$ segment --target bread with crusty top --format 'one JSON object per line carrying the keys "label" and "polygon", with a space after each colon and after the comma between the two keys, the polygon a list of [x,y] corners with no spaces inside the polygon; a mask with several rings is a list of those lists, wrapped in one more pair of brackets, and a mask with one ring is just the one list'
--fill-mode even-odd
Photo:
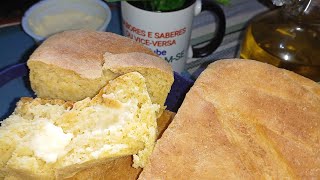
{"label": "bread with crusty top", "polygon": [[[45,40],[31,55],[27,63],[30,70],[30,83],[37,96],[43,98],[50,98],[76,101],[95,96],[98,92],[108,81],[128,72],[140,72],[146,79],[147,86],[152,102],[159,104],[162,110],[164,109],[164,103],[172,85],[173,81],[173,72],[171,66],[164,60],[158,57],[148,48],[128,38],[108,32],[100,32],[89,30],[72,30],[56,34]],[[156,80],[161,79],[161,81]]]}
{"label": "bread with crusty top", "polygon": [[207,69],[201,74],[187,95],[183,103],[172,122],[157,142],[149,163],[139,176],[139,180],[158,179],[320,179],[320,85],[313,81],[292,72],[259,62],[251,60],[232,60],[228,59],[215,62],[209,65]]}

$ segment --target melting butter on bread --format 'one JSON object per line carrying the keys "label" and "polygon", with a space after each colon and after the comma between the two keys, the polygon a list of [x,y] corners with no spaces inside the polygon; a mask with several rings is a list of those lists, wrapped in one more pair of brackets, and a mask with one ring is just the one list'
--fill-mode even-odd
{"label": "melting butter on bread", "polygon": [[51,100],[23,98],[19,101],[13,114],[3,121],[0,130],[0,148],[1,152],[0,162],[1,176],[14,177],[22,179],[58,179],[71,177],[81,170],[95,166],[123,156],[133,155],[133,167],[144,167],[153,148],[157,134],[157,129],[156,114],[159,110],[160,106],[152,103],[148,93],[144,77],[138,72],[128,73],[108,82],[106,86],[102,88],[98,94],[92,98],[88,98],[74,103],[60,100]]}
{"label": "melting butter on bread", "polygon": [[[85,169],[77,173],[77,174],[70,178],[67,179],[70,180],[85,180],[89,179],[102,180],[108,179],[106,180],[136,180],[142,170],[142,168],[134,168],[130,165],[132,165],[132,156],[125,156],[123,157],[114,159],[103,164],[97,165],[93,167]],[[175,113],[165,110],[161,116],[161,117],[157,119],[158,133],[158,138],[160,138],[162,134],[171,122],[175,114]]]}

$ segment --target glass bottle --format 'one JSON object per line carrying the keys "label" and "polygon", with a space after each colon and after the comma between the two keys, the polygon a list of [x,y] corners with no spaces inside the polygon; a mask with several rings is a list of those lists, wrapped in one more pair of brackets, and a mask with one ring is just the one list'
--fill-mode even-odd
{"label": "glass bottle", "polygon": [[320,0],[282,0],[285,4],[280,8],[275,9],[254,18],[252,22],[248,25],[241,48],[240,57],[246,59],[252,59],[268,63],[278,67],[288,69],[318,82],[320,81]]}

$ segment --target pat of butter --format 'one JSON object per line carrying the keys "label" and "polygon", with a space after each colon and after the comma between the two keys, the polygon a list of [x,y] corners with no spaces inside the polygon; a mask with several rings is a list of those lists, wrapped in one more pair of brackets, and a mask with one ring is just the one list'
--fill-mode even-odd
{"label": "pat of butter", "polygon": [[98,150],[91,153],[91,154],[94,158],[98,158],[103,152],[109,152],[110,154],[114,154],[120,151],[120,150],[128,148],[128,145],[126,144],[105,144],[102,148]]}
{"label": "pat of butter", "polygon": [[33,138],[31,140],[31,148],[34,152],[36,157],[37,157],[43,160],[48,163],[52,163],[56,162],[58,157],[63,154],[64,154],[64,150],[65,148],[70,142],[73,137],[74,136],[70,133],[65,134],[62,129],[61,127],[58,127],[53,124],[49,122],[45,122],[40,130],[34,134]]}
{"label": "pat of butter", "polygon": [[78,116],[83,120],[80,121],[87,121],[87,119],[91,119],[89,124],[85,127],[79,129],[83,129],[95,131],[98,130],[108,130],[111,132],[116,132],[123,128],[125,125],[134,119],[134,116],[138,110],[138,100],[136,99],[131,99],[127,101],[129,102],[123,103],[113,98],[117,97],[112,93],[107,95],[103,93],[102,97],[106,99],[107,98],[111,100],[117,101],[119,103],[119,107],[116,107],[116,108],[111,105],[105,104],[103,105],[99,104],[90,106],[85,108],[80,112]]}

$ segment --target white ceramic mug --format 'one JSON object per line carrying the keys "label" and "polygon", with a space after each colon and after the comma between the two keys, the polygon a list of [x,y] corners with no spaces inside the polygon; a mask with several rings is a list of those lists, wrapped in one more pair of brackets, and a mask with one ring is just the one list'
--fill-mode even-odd
{"label": "white ceramic mug", "polygon": [[[123,35],[131,38],[138,42],[143,44],[151,49],[162,58],[168,61],[172,66],[174,71],[180,73],[184,71],[187,58],[196,57],[203,57],[212,53],[221,43],[225,32],[225,17],[223,11],[220,7],[212,1],[191,0],[187,0],[186,6],[181,9],[168,12],[155,12],[142,9],[137,2],[131,2],[121,1],[122,21]],[[212,12],[217,18],[219,22],[216,35],[206,46],[199,48],[193,48],[190,44],[190,39],[192,28],[192,23],[194,16],[197,16],[200,12],[205,10]]]}

